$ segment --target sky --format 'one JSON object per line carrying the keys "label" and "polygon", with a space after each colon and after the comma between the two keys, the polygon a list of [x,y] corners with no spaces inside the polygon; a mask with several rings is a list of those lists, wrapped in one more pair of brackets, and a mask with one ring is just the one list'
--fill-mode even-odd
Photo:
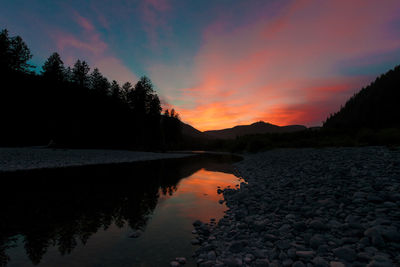
{"label": "sky", "polygon": [[182,120],[200,130],[222,129],[241,124],[249,124],[260,120],[278,125],[301,124],[308,126],[318,126],[332,113],[337,111],[353,94],[369,84],[379,75],[400,64],[400,1],[396,0],[239,0],[70,0],[0,0],[0,27],[9,29],[11,36],[20,35],[28,45],[33,55],[32,63],[40,68],[51,53],[58,52],[66,65],[72,65],[77,59],[86,60],[92,69],[96,67],[111,80],[115,79],[121,84],[128,81],[134,83],[144,74],[151,79],[165,108],[175,108]]}

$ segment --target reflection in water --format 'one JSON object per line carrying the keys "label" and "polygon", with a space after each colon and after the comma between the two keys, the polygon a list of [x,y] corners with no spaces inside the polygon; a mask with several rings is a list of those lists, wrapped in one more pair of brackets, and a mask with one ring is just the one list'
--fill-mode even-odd
{"label": "reflection in water", "polygon": [[[237,179],[230,172],[228,163],[234,159],[230,156],[202,155],[191,158],[105,166],[98,166],[24,172],[0,175],[3,191],[0,197],[0,265],[19,266],[23,265],[58,266],[155,266],[167,263],[173,256],[183,256],[190,257],[193,249],[190,245],[191,222],[195,219],[207,220],[213,217],[222,217],[224,206],[217,204],[219,197],[216,193],[217,186],[225,187],[237,183]],[[128,238],[138,229],[145,231],[138,239]]]}
{"label": "reflection in water", "polygon": [[[220,217],[225,209],[225,206],[215,204],[222,198],[222,197],[216,193],[217,187],[225,188],[237,183],[237,179],[231,174],[205,170],[207,169],[201,169],[186,179],[182,180],[179,184],[179,190],[172,196],[177,200],[181,200],[178,204],[175,200],[171,205],[180,206],[181,215],[189,218],[193,221],[197,219],[204,221],[206,221],[212,218]],[[162,196],[161,199],[166,198],[166,196]]]}

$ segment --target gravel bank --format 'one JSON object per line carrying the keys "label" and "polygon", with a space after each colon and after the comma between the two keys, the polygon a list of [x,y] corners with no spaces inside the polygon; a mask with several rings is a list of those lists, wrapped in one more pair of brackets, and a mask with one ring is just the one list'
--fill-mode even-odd
{"label": "gravel bank", "polygon": [[163,153],[141,152],[114,150],[106,150],[78,149],[74,150],[41,148],[0,148],[0,172],[47,168],[55,168],[77,166],[103,164],[120,163],[124,163],[171,158],[179,158],[189,156],[191,154]]}
{"label": "gravel bank", "polygon": [[249,184],[242,183],[239,189],[226,189],[222,192],[229,209],[224,218],[216,222],[203,223],[198,221],[194,223],[196,239],[192,242],[201,244],[195,255],[199,266],[335,266],[400,266],[400,150],[391,151],[381,147],[367,147],[365,148],[289,149],[277,150],[246,156],[244,160],[236,164],[238,174],[246,180]]}

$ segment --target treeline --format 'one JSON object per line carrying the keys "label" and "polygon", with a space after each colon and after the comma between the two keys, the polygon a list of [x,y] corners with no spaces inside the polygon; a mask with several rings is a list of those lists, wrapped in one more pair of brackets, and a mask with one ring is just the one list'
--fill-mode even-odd
{"label": "treeline", "polygon": [[229,140],[212,140],[204,143],[204,145],[201,149],[207,150],[226,151],[237,153],[248,152],[253,153],[271,149],[284,148],[307,148],[311,147],[315,148],[332,147],[345,147],[368,146],[384,145],[393,148],[400,145],[400,128],[394,128],[372,129],[367,128],[351,129],[337,129],[322,128],[318,129],[308,129],[303,131],[287,133],[273,133],[249,135],[242,136]]}
{"label": "treeline", "polygon": [[58,53],[53,53],[46,61],[42,67],[42,71],[38,74],[32,71],[33,66],[27,63],[32,57],[30,50],[20,36],[10,37],[7,30],[2,30],[0,34],[0,72],[3,76],[0,92],[0,106],[1,122],[0,145],[5,146],[48,145],[63,147],[85,147],[122,148],[142,150],[156,150],[173,149],[181,138],[179,116],[175,111],[166,111],[163,115],[160,101],[149,78],[144,76],[134,85],[129,82],[119,85],[115,80],[110,82],[96,67],[90,73],[90,68],[87,62],[78,59],[72,67],[65,66]]}
{"label": "treeline", "polygon": [[361,90],[348,100],[345,105],[337,112],[330,115],[324,123],[324,128],[354,129],[361,128],[379,129],[386,128],[400,128],[400,107],[399,103],[400,95],[400,66],[398,66],[382,75],[369,85]]}

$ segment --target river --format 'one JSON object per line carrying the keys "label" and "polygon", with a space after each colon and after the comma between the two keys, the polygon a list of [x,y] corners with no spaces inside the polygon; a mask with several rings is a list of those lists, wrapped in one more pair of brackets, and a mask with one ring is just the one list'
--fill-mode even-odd
{"label": "river", "polygon": [[209,221],[212,217],[217,220],[223,216],[227,206],[218,202],[223,196],[216,193],[218,188],[235,187],[241,180],[233,174],[231,163],[239,159],[228,155],[210,155],[205,154],[182,159],[160,160],[137,163],[19,172],[2,176],[4,194],[0,198],[0,260],[4,266],[166,266],[176,257],[184,257],[188,260],[186,266],[195,266],[192,256],[197,247],[191,245],[193,225],[194,220]]}

